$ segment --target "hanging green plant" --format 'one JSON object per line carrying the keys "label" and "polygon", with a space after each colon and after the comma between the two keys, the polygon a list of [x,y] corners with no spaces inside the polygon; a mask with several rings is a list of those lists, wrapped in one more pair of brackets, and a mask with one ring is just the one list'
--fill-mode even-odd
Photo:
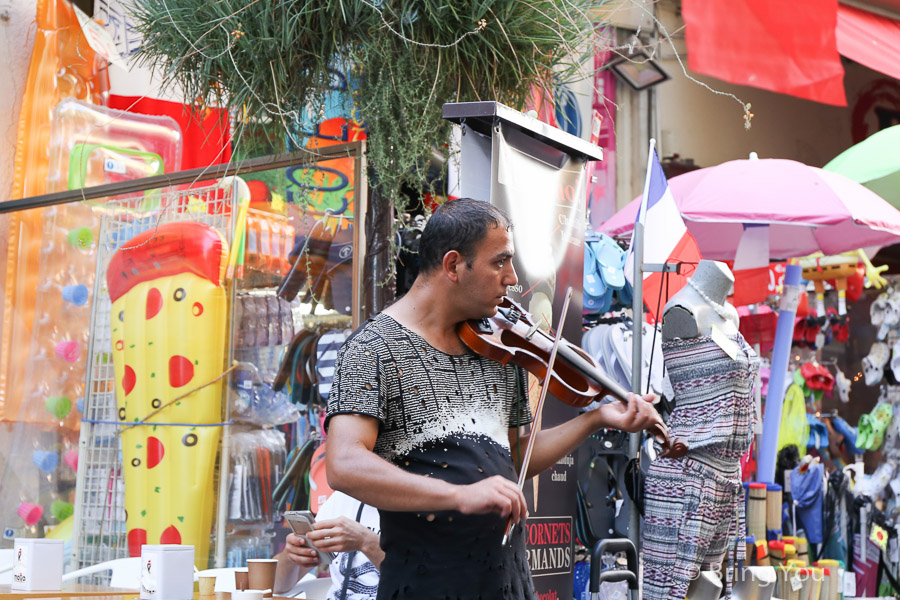
{"label": "hanging green plant", "polygon": [[495,100],[521,108],[535,86],[549,90],[551,79],[564,80],[593,51],[596,9],[608,0],[190,0],[135,0],[136,27],[145,36],[139,55],[163,75],[166,85],[178,84],[196,104],[229,106],[240,114],[279,132],[287,143],[318,115],[335,70],[344,70],[350,81],[344,112],[366,126],[368,158],[374,182],[398,210],[406,208],[407,198],[400,193],[403,186],[430,192],[427,171],[435,147],[447,143],[449,124],[440,117],[443,102]]}

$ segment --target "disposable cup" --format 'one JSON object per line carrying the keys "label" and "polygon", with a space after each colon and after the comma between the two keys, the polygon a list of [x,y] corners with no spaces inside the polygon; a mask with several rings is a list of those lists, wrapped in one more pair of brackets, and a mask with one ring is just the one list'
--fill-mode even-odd
{"label": "disposable cup", "polygon": [[49,473],[55,470],[59,462],[59,458],[58,453],[44,450],[35,450],[33,453],[33,463],[44,473]]}
{"label": "disposable cup", "polygon": [[234,571],[235,583],[235,590],[240,591],[246,590],[250,588],[249,583],[249,576],[247,568],[239,568]]}
{"label": "disposable cup", "polygon": [[19,506],[17,510],[18,515],[25,521],[26,525],[31,526],[35,525],[41,518],[43,513],[43,506],[26,502],[22,502]]}
{"label": "disposable cup", "polygon": [[216,580],[216,576],[198,576],[199,588],[199,592],[200,596],[213,596],[215,587]]}
{"label": "disposable cup", "polygon": [[249,574],[249,588],[255,590],[269,590],[267,597],[271,597],[275,581],[275,574],[277,563],[277,559],[248,559],[247,562]]}
{"label": "disposable cup", "polygon": [[62,296],[64,300],[73,304],[76,306],[83,306],[87,302],[89,294],[88,289],[84,284],[77,284],[75,285],[67,285],[62,288]]}

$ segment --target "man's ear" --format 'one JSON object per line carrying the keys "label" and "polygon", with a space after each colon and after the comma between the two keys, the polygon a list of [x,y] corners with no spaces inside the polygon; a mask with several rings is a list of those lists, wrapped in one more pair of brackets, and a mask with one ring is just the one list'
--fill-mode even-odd
{"label": "man's ear", "polygon": [[459,278],[459,272],[461,268],[465,268],[465,260],[459,252],[455,250],[450,250],[444,255],[442,263],[442,269],[445,276],[452,282],[457,282]]}

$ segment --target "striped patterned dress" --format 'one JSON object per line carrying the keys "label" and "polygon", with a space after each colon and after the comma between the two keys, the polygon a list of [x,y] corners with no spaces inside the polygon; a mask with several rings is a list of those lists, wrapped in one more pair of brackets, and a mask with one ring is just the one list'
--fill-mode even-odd
{"label": "striped patterned dress", "polygon": [[[760,360],[739,333],[730,338],[740,348],[734,360],[708,336],[662,342],[666,368],[674,390],[676,407],[667,423],[671,437],[685,442],[690,451],[683,459],[659,458],[651,464],[645,484],[645,512],[642,532],[643,590],[644,600],[684,600],[689,584],[704,570],[720,570],[728,549],[734,549],[733,560],[744,560],[744,505],[739,458],[749,450],[755,416],[753,385]],[[726,575],[726,598],[731,594],[731,568]]]}

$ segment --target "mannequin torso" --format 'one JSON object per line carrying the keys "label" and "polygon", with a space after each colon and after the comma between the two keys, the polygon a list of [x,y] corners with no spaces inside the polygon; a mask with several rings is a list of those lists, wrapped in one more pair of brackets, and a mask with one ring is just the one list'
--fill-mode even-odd
{"label": "mannequin torso", "polygon": [[723,333],[734,336],[738,331],[738,317],[736,309],[725,301],[733,286],[734,280],[733,275],[725,264],[715,261],[703,260],[699,264],[688,285],[678,292],[664,307],[662,333],[664,340],[687,339],[709,335],[714,325]]}

